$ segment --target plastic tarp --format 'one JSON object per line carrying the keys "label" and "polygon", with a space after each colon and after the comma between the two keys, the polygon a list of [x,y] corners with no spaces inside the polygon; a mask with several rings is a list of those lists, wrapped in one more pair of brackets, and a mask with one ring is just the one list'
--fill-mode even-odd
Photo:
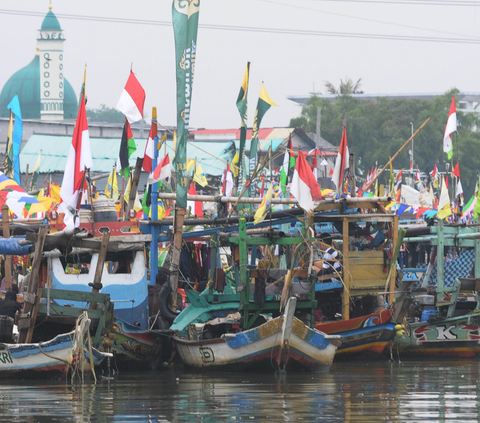
{"label": "plastic tarp", "polygon": [[19,245],[18,243],[21,239],[13,238],[0,238],[0,254],[5,255],[24,255],[29,253],[33,247],[33,243],[32,245]]}

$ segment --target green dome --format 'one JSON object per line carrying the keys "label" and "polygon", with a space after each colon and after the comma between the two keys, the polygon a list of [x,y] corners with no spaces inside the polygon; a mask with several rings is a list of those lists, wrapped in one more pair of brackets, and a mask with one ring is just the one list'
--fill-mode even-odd
{"label": "green dome", "polygon": [[[7,107],[15,94],[18,94],[23,119],[41,119],[40,110],[40,69],[39,56],[36,56],[29,64],[12,75],[5,85],[0,93],[0,117],[9,118],[9,111]],[[75,119],[77,115],[78,102],[74,91],[70,83],[64,78],[64,102],[63,106],[64,114],[64,119]]]}
{"label": "green dome", "polygon": [[57,18],[53,12],[49,11],[43,21],[41,28],[42,31],[46,30],[49,31],[56,31],[61,30],[61,27],[59,22]]}

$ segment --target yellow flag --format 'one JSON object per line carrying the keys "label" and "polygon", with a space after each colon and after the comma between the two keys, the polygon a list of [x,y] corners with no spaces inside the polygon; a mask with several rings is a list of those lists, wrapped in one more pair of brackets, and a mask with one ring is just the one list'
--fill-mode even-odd
{"label": "yellow flag", "polygon": [[57,204],[60,204],[62,201],[60,194],[60,191],[61,187],[56,185],[50,184],[50,196],[53,201]]}
{"label": "yellow flag", "polygon": [[188,159],[187,157],[187,173],[190,173],[191,170],[194,169],[196,162],[196,160]]}
{"label": "yellow flag", "polygon": [[200,163],[199,165],[198,163],[197,168],[194,177],[194,181],[196,182],[203,187],[207,186],[209,184],[208,183]]}
{"label": "yellow flag", "polygon": [[441,193],[440,196],[437,217],[440,219],[444,219],[452,214],[452,212],[450,204],[450,200],[447,187],[445,181],[442,181]]}
{"label": "yellow flag", "polygon": [[234,178],[238,177],[239,173],[239,165],[238,167],[239,159],[239,155],[238,150],[232,160],[231,167],[232,173]]}
{"label": "yellow flag", "polygon": [[116,201],[117,200],[119,196],[118,189],[118,184],[116,172],[116,169],[114,168],[108,178],[106,187],[104,193],[105,197],[110,198]]}
{"label": "yellow flag", "polygon": [[272,200],[273,184],[270,184],[270,186],[254,216],[254,224],[257,224],[261,222],[265,219],[266,215],[270,209],[271,202]]}
{"label": "yellow flag", "polygon": [[129,199],[131,188],[131,183],[132,179],[130,176],[128,179],[127,185],[124,192],[124,200],[128,205]]}

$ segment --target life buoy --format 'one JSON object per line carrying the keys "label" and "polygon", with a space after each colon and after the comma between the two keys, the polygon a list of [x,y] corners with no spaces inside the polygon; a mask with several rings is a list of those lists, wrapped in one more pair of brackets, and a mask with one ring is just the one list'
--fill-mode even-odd
{"label": "life buoy", "polygon": [[171,298],[172,290],[169,284],[165,283],[160,291],[158,295],[158,304],[161,316],[166,320],[170,322],[173,322],[177,316],[176,313],[172,312],[168,306],[169,300]]}

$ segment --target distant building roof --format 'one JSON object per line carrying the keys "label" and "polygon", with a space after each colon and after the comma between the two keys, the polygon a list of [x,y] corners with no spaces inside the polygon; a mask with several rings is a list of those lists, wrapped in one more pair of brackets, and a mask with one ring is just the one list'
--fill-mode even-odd
{"label": "distant building roof", "polygon": [[[392,93],[388,94],[382,93],[367,94],[352,94],[349,96],[362,100],[375,101],[379,98],[385,97],[391,99],[411,99],[432,100],[436,97],[444,95],[446,93],[425,93],[421,94],[417,93]],[[455,94],[455,98],[460,101],[471,102],[480,102],[480,93],[466,92],[463,92]],[[300,104],[304,104],[307,100],[313,96],[313,94],[306,95],[291,95],[286,98]],[[340,96],[336,94],[314,94],[319,98],[326,99],[335,102]]]}
{"label": "distant building roof", "polygon": [[45,17],[42,23],[41,30],[44,31],[61,31],[61,27],[59,22],[57,18],[54,13],[50,10]]}

